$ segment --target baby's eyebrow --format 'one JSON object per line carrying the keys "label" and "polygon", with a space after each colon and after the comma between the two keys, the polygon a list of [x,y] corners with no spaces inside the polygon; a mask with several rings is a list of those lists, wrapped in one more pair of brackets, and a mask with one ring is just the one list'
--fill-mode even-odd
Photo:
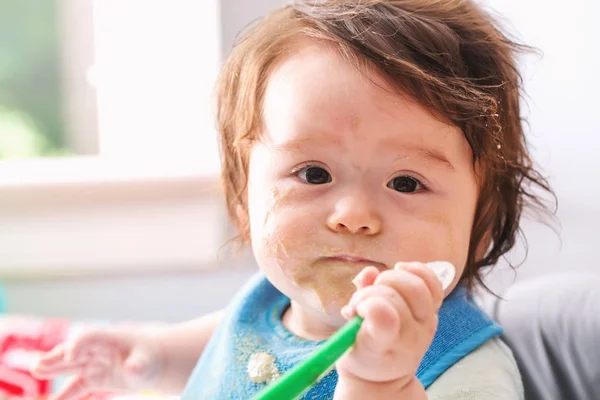
{"label": "baby's eyebrow", "polygon": [[409,151],[409,153],[396,158],[393,162],[397,162],[405,159],[409,159],[415,156],[422,159],[432,161],[441,164],[450,169],[455,170],[454,166],[447,158],[444,153],[438,150],[429,148],[414,147],[410,146],[405,148]]}
{"label": "baby's eyebrow", "polygon": [[[437,149],[429,148],[425,148],[412,144],[404,144],[400,146],[407,152],[403,155],[395,158],[394,163],[415,157],[427,161],[431,161],[441,165],[451,170],[455,169],[454,165],[451,163],[443,152]],[[298,138],[275,145],[274,144],[274,149],[278,151],[301,152],[305,146],[313,146],[318,143],[318,145],[336,144],[335,140],[329,140],[322,138],[308,137],[310,138]]]}
{"label": "baby's eyebrow", "polygon": [[278,144],[274,144],[273,147],[275,150],[282,151],[290,151],[294,152],[301,151],[308,146],[311,147],[317,145],[321,146],[329,144],[337,144],[333,141],[329,140],[325,140],[322,138],[309,137],[311,138],[300,138],[287,141]]}

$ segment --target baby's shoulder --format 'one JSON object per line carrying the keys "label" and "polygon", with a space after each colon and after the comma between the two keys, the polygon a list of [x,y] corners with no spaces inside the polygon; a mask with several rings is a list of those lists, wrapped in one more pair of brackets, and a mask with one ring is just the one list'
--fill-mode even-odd
{"label": "baby's shoulder", "polygon": [[429,400],[464,400],[487,399],[492,400],[517,399],[521,400],[524,398],[522,382],[517,364],[512,352],[500,338],[492,338],[453,365],[428,388],[427,392]]}

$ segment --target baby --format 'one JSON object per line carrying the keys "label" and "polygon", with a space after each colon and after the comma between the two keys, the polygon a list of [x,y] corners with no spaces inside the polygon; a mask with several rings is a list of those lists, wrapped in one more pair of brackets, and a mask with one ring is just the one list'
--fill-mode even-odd
{"label": "baby", "polygon": [[[526,148],[519,106],[521,85],[514,54],[523,47],[512,42],[473,0],[336,1],[296,2],[270,13],[241,38],[226,61],[218,82],[218,126],[221,137],[222,177],[228,209],[243,242],[250,244],[261,272],[240,291],[227,309],[181,325],[149,327],[127,326],[91,331],[54,349],[40,360],[33,371],[40,377],[74,374],[57,398],[77,398],[96,390],[132,390],[151,387],[189,399],[247,399],[301,361],[355,314],[365,318],[354,347],[339,360],[334,369],[303,395],[305,399],[522,399],[520,375],[510,350],[497,338],[502,330],[474,305],[469,293],[480,279],[481,268],[494,265],[514,244],[523,205],[539,203],[530,186],[551,192],[545,180],[533,168]],[[435,273],[455,277],[445,289]]]}

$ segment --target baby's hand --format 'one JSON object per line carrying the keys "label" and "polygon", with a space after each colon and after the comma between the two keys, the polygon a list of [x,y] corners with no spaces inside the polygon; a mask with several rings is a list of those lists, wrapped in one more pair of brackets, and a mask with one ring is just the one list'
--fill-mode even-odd
{"label": "baby's hand", "polygon": [[74,375],[56,396],[56,400],[78,399],[90,393],[103,391],[133,391],[154,386],[163,366],[163,362],[159,344],[153,335],[139,327],[124,327],[112,329],[98,329],[89,331],[74,339],[59,345],[42,357],[32,368],[32,373],[42,379],[51,379],[58,376]]}
{"label": "baby's hand", "polygon": [[[341,313],[348,319],[357,314],[365,318],[353,349],[341,358],[336,365],[340,380],[349,379],[377,383],[408,382],[414,378],[421,360],[431,343],[437,328],[437,314],[443,300],[443,285],[434,272],[427,264],[415,263],[398,263],[393,270],[379,272],[375,267],[367,267],[354,279],[358,289]],[[436,270],[447,268],[445,282],[447,287],[454,276],[454,267],[449,263],[435,263]]]}

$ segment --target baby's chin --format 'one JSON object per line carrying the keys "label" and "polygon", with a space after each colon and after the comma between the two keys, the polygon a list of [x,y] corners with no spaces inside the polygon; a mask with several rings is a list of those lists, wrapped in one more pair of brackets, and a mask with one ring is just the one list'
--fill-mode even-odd
{"label": "baby's chin", "polygon": [[341,311],[342,307],[347,304],[347,302],[341,305],[333,305],[330,307],[326,307],[325,311],[321,310],[323,316],[328,325],[339,328],[348,321],[342,316]]}
{"label": "baby's chin", "polygon": [[297,286],[291,281],[291,292],[288,296],[309,315],[320,320],[328,325],[339,327],[343,325],[347,320],[341,316],[341,310],[350,300],[355,290],[353,285],[351,290],[344,293],[338,291],[324,292],[320,292]]}
{"label": "baby's chin", "polygon": [[310,304],[322,314],[327,315],[339,314],[342,307],[346,305],[349,301],[356,288],[352,282],[353,276],[344,277],[347,279],[333,279],[330,277],[321,275],[305,279],[298,279],[291,281],[291,284],[299,288],[304,296],[311,296]]}
{"label": "baby's chin", "polygon": [[[344,325],[347,321],[341,314],[341,308],[347,304],[347,302],[335,301],[327,301],[324,305],[313,296],[308,297],[306,296],[296,296],[294,300],[297,306],[301,307],[304,313],[310,315],[313,319],[331,327],[337,329]],[[348,302],[349,300],[351,296],[348,296]]]}

